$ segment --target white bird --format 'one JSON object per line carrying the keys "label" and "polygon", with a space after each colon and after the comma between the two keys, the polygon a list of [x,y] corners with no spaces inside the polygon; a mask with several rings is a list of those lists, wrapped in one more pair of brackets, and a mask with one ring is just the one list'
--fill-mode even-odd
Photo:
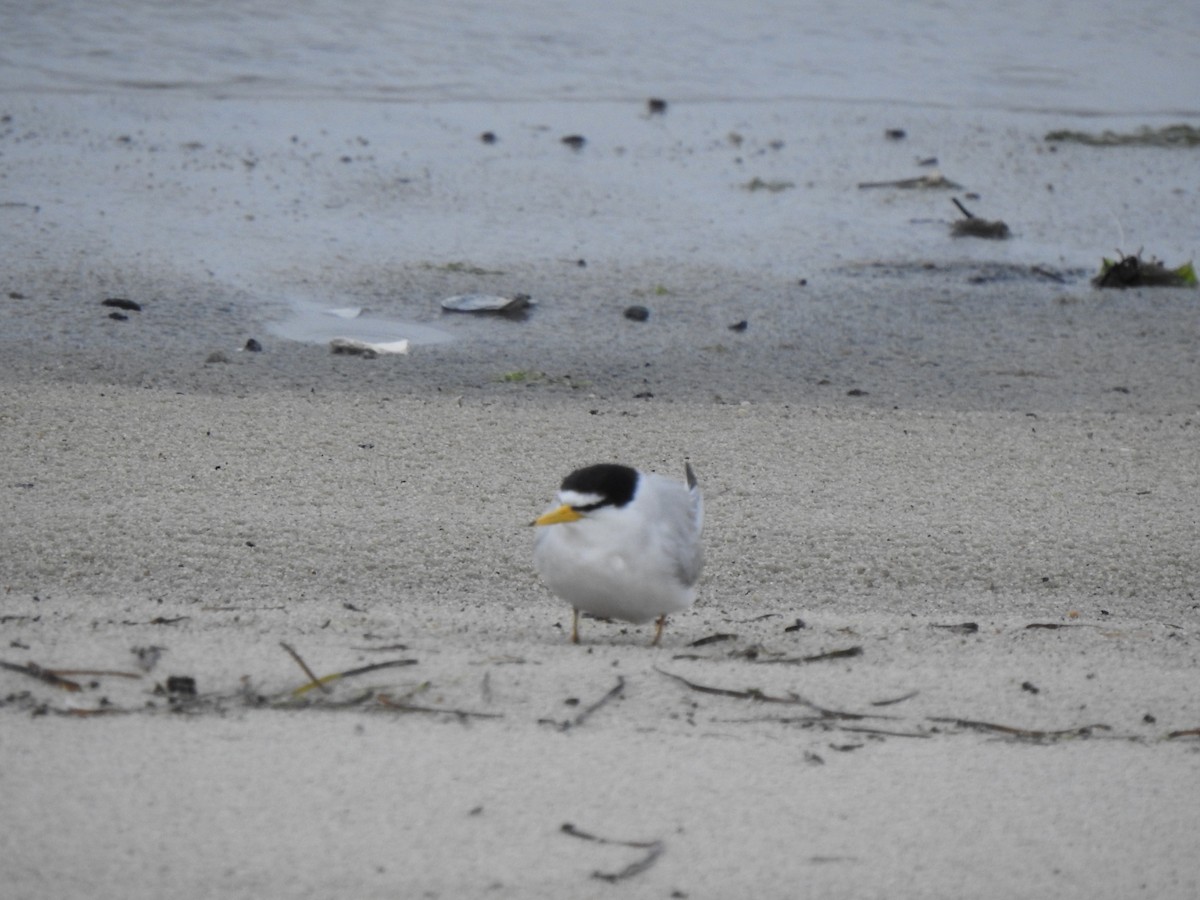
{"label": "white bird", "polygon": [[685,463],[687,484],[618,464],[598,464],[579,469],[564,478],[554,505],[532,523],[539,528],[533,555],[534,566],[551,591],[573,607],[572,642],[579,643],[578,624],[580,611],[596,616],[640,623],[658,618],[652,646],[659,643],[667,615],[690,608],[695,600],[695,585],[704,563],[700,539],[703,525],[702,497],[691,465]]}

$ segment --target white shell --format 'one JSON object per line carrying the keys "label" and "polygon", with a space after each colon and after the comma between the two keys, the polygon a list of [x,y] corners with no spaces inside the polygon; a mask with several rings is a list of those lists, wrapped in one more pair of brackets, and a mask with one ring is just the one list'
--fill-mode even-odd
{"label": "white shell", "polygon": [[477,294],[456,295],[445,299],[440,303],[443,310],[454,312],[476,313],[481,312],[504,313],[512,313],[525,310],[535,304],[528,295],[520,294],[508,297],[475,293]]}
{"label": "white shell", "polygon": [[391,342],[371,342],[349,338],[339,337],[330,341],[331,352],[355,355],[363,355],[408,354],[410,341],[405,339]]}

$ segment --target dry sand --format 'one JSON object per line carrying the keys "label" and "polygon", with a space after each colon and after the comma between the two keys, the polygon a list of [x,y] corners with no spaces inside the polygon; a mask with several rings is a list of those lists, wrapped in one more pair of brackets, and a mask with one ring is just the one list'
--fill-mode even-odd
{"label": "dry sand", "polygon": [[[635,238],[622,265],[620,235],[584,267],[517,229],[507,259],[492,248],[477,273],[422,255],[385,267],[360,254],[271,275],[344,306],[344,298],[452,331],[457,340],[371,361],[276,339],[244,287],[119,243],[93,224],[70,230],[85,178],[44,160],[126,152],[51,131],[65,104],[39,97],[42,150],[11,146],[12,157],[68,198],[36,212],[5,246],[0,305],[6,323],[0,355],[0,630],[3,661],[73,671],[76,693],[9,669],[0,672],[0,859],[8,897],[460,897],[1193,898],[1200,890],[1200,740],[1198,341],[1195,291],[1093,292],[1085,282],[1094,259],[1049,257],[1053,279],[1029,268],[1038,248],[952,244],[943,221],[922,233],[934,256],[865,252],[867,219],[846,223],[852,257],[765,266],[710,252],[653,258]],[[690,458],[706,491],[709,563],[695,611],[671,619],[661,648],[648,648],[649,630],[585,620],[582,647],[566,643],[569,614],[534,579],[528,525],[571,466],[610,458],[675,474]],[[533,293],[541,305],[525,323],[438,317],[437,297],[478,288]],[[290,644],[318,675],[407,660],[315,689],[281,643]],[[1062,165],[1063,178],[1108,177],[1108,163],[1091,154]],[[146,165],[192,165],[178,131]],[[205,180],[182,178],[151,204],[208,195]],[[302,191],[313,185],[265,156],[255,170]],[[107,318],[106,295],[142,301],[123,323]],[[919,202],[896,192],[877,201],[905,222]],[[991,136],[1017,154],[1037,138],[1032,130]],[[196,698],[166,696],[169,676],[195,678]],[[630,301],[651,306],[649,323],[620,317]],[[1016,166],[1022,198],[1045,176]],[[1137,219],[1137,187],[1110,200]],[[154,647],[161,659],[143,672],[133,649]],[[1186,218],[1195,203],[1183,196],[1161,216]],[[1176,163],[1156,154],[1138,165],[1168,173]],[[722,174],[720,183],[740,210],[746,194]],[[264,342],[261,354],[237,351],[249,336]]]}
{"label": "dry sand", "polygon": [[[1196,420],[1182,411],[959,412],[861,409],[848,399],[827,406],[611,399],[508,384],[482,396],[396,396],[345,389],[188,390],[53,379],[9,378],[3,388],[5,660],[55,668],[139,671],[132,648],[163,647],[159,665],[135,681],[110,675],[71,676],[85,688],[74,694],[4,671],[2,844],[13,897],[380,896],[761,896],[1189,897],[1196,891],[1197,738],[1167,736],[1200,725],[1197,679]],[[709,567],[697,609],[670,622],[663,648],[648,649],[649,630],[585,621],[583,647],[566,643],[567,614],[530,574],[528,520],[544,505],[564,469],[583,460],[621,458],[672,473],[689,454],[707,489]],[[308,680],[279,644],[288,641],[320,675],[402,658],[416,664],[345,679],[330,697],[288,694]],[[656,864],[615,888],[592,875],[620,872],[648,851],[585,841],[560,832],[566,822],[609,839],[663,842]],[[170,674],[195,677],[200,697],[174,704],[157,692]],[[329,367],[405,367],[409,359],[329,361]],[[785,661],[856,647],[862,655],[804,663]],[[788,702],[701,692],[674,679]],[[380,699],[462,713],[401,712]],[[573,724],[618,684],[621,694]],[[1027,730],[1017,733],[972,726],[965,719]],[[223,368],[257,366],[267,357],[243,357]],[[735,637],[693,648],[713,633]]]}

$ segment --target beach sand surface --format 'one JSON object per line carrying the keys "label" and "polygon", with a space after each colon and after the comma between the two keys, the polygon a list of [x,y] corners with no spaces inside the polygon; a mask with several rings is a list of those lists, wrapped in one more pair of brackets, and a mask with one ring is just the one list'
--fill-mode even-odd
{"label": "beach sand surface", "polygon": [[[251,44],[267,25],[236,18],[214,54],[186,10],[173,25],[130,0],[98,32],[31,8],[16,18],[2,67],[0,301],[0,869],[6,898],[468,897],[1193,898],[1199,895],[1200,673],[1200,320],[1195,289],[1094,290],[1101,257],[1139,251],[1177,266],[1196,254],[1194,148],[1047,142],[1051,129],[1134,131],[1186,119],[1174,99],[1097,110],[1070,72],[1014,66],[957,39],[979,80],[938,75],[962,93],[827,97],[837,71],[813,88],[763,95],[778,46],[726,40],[712,70],[758,73],[746,92],[666,91],[641,71],[503,94],[504,46],[495,41],[463,84],[430,62],[415,96],[356,87],[352,51],[311,35],[264,76]],[[705,490],[707,563],[695,609],[672,617],[657,648],[650,627],[583,619],[581,646],[569,644],[570,611],[536,580],[530,525],[574,466],[616,460],[680,478],[687,459]],[[536,306],[521,320],[442,313],[445,297],[529,293]],[[1007,242],[953,238],[954,199],[1013,230]],[[519,66],[538,46],[601,69],[614,64],[534,28],[517,43]],[[330,353],[334,337],[411,341],[408,354],[368,358]],[[149,15],[163,44],[144,58],[115,52]],[[1189,52],[1173,23],[1162,47],[1173,84]],[[959,187],[859,187],[939,172]],[[442,20],[411,24],[468,40],[472,33]],[[663,92],[669,109],[651,115],[643,97]],[[705,43],[689,25],[683,49]]]}

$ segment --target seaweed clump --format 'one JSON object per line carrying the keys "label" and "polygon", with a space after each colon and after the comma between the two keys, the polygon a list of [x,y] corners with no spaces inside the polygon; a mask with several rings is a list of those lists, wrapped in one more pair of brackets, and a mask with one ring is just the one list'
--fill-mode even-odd
{"label": "seaweed clump", "polygon": [[1051,131],[1045,135],[1045,140],[1052,143],[1069,142],[1093,146],[1138,146],[1187,147],[1200,145],[1200,129],[1186,124],[1176,124],[1158,128],[1144,127],[1135,132],[1121,133],[1108,130],[1098,133],[1068,130]]}
{"label": "seaweed clump", "polygon": [[1004,221],[984,219],[976,216],[969,210],[955,197],[952,201],[965,218],[952,222],[951,233],[952,237],[975,237],[989,239],[1007,239],[1011,236],[1010,229]]}
{"label": "seaweed clump", "polygon": [[1094,287],[1101,288],[1161,287],[1197,287],[1197,278],[1193,264],[1189,262],[1174,268],[1169,268],[1155,258],[1143,261],[1140,250],[1137,254],[1123,255],[1117,260],[1103,258],[1100,272],[1091,280]]}

